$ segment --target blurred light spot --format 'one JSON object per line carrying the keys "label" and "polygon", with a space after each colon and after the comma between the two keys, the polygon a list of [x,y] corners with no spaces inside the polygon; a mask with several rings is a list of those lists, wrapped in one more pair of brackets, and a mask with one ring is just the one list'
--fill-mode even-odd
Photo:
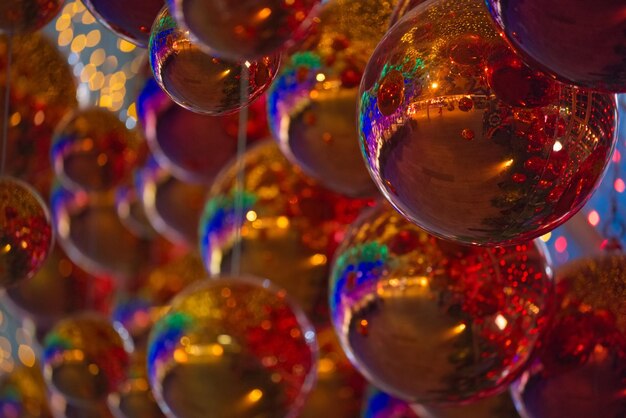
{"label": "blurred light spot", "polygon": [[36,358],[35,354],[31,347],[24,345],[20,345],[18,349],[18,356],[20,361],[24,366],[29,367],[34,367]]}
{"label": "blurred light spot", "polygon": [[263,394],[263,392],[259,389],[254,389],[249,392],[247,396],[247,400],[252,403],[256,403],[257,402],[262,398]]}
{"label": "blurred light spot", "polygon": [[93,29],[95,30],[90,31],[87,36],[86,39],[86,46],[89,47],[94,47],[100,42],[101,38],[101,34],[99,30],[97,29]]}
{"label": "blurred light spot", "polygon": [[619,193],[623,193],[626,189],[626,185],[623,179],[621,178],[619,178],[615,181],[614,186],[615,190]]}
{"label": "blurred light spot", "polygon": [[565,237],[561,236],[557,238],[555,242],[555,248],[557,252],[562,253],[567,250],[567,240]]}
{"label": "blurred light spot", "polygon": [[598,225],[600,221],[600,217],[597,211],[593,210],[588,215],[588,221],[592,226],[596,226]]}
{"label": "blurred light spot", "polygon": [[117,46],[120,51],[128,53],[134,51],[136,47],[135,45],[125,40],[121,39],[118,40],[118,44]]}
{"label": "blurred light spot", "polygon": [[613,153],[612,161],[615,163],[619,163],[621,160],[621,154],[619,150],[615,150],[614,155]]}
{"label": "blurred light spot", "polygon": [[549,232],[548,233],[541,236],[540,239],[544,242],[548,242],[551,238],[552,234],[553,233]]}
{"label": "blurred light spot", "polygon": [[553,146],[553,151],[557,152],[562,150],[563,148],[563,146],[560,141],[556,140]]}
{"label": "blurred light spot", "polygon": [[73,36],[73,30],[70,28],[64,30],[59,34],[58,39],[58,45],[62,47],[64,47],[68,45],[72,42]]}

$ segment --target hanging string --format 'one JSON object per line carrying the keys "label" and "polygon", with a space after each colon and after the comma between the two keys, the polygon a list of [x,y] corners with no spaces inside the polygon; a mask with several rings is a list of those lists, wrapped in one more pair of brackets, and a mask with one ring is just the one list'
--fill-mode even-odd
{"label": "hanging string", "polygon": [[7,48],[6,54],[7,58],[6,65],[6,72],[4,94],[4,119],[2,135],[2,145],[0,157],[0,175],[4,175],[5,171],[8,136],[9,118],[10,94],[11,77],[12,55],[12,36],[7,36],[6,48]]}
{"label": "hanging string", "polygon": [[[239,275],[241,271],[241,257],[242,249],[241,228],[244,218],[244,181],[245,169],[244,154],[246,150],[247,137],[248,110],[247,106],[242,106],[239,113],[238,140],[237,147],[236,168],[237,172],[234,197],[234,223],[235,233],[231,259],[231,274],[235,276]],[[240,99],[243,105],[248,95],[249,73],[249,64],[247,61],[242,68],[240,83]]]}

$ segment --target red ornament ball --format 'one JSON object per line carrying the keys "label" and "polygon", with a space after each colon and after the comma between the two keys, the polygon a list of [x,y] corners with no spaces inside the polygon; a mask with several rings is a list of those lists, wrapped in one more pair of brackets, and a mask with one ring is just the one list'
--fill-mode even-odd
{"label": "red ornament ball", "polygon": [[130,362],[129,352],[132,351],[132,342],[121,335],[105,317],[94,313],[84,313],[64,319],[56,324],[46,337],[43,345],[44,375],[51,386],[74,404],[83,405],[106,400],[107,395],[117,389],[124,379],[126,370]]}
{"label": "red ornament ball", "polygon": [[286,292],[272,288],[268,281],[248,277],[201,281],[190,286],[173,300],[170,309],[154,326],[148,346],[148,376],[154,394],[166,415],[181,418],[193,418],[203,416],[230,416],[234,418],[257,417],[288,418],[297,416],[316,378],[316,344],[315,333],[301,310],[287,299]]}
{"label": "red ornament ball", "polygon": [[265,55],[272,54],[292,45],[303,37],[312,23],[316,11],[323,0],[240,0],[236,2],[204,0],[168,0],[167,2],[177,22],[191,33],[194,38],[218,55],[232,59],[257,59]]}
{"label": "red ornament ball", "polygon": [[88,10],[103,24],[119,36],[132,43],[143,48],[147,48],[149,41],[151,28],[158,14],[164,5],[164,0],[134,0],[130,6],[127,0],[84,0],[83,3]]}
{"label": "red ornament ball", "polygon": [[330,297],[332,320],[344,349],[355,365],[368,380],[386,392],[406,401],[431,405],[458,405],[473,402],[503,392],[524,369],[547,322],[553,287],[550,267],[541,241],[529,242],[510,247],[483,248],[474,246],[463,246],[435,238],[408,221],[386,204],[365,213],[348,231],[344,241],[336,253],[331,276]]}
{"label": "red ornament ball", "polygon": [[53,233],[50,214],[46,205],[36,191],[26,183],[12,177],[2,176],[0,180],[0,287],[7,287],[12,286],[23,280],[30,278],[39,271],[51,250],[53,243]]}
{"label": "red ornament ball", "polygon": [[573,261],[557,271],[557,299],[555,316],[537,350],[536,359],[524,374],[512,385],[512,392],[522,415],[527,418],[587,418],[591,417],[614,418],[626,416],[626,382],[624,378],[626,371],[626,312],[624,303],[626,292],[626,256],[621,253],[608,253],[600,256]]}
{"label": "red ornament ball", "polygon": [[487,4],[494,20],[513,47],[530,63],[569,83],[584,87],[611,92],[626,92],[626,24],[624,2],[617,0],[602,0],[590,2],[582,0],[569,1],[553,0],[486,0]]}
{"label": "red ornament ball", "polygon": [[580,89],[559,83],[544,74],[526,66],[496,31],[482,0],[436,0],[416,7],[393,27],[376,49],[366,69],[361,87],[359,123],[361,145],[370,173],[385,196],[403,215],[435,236],[467,244],[490,245],[510,245],[524,242],[547,233],[564,222],[580,210],[597,186],[610,159],[616,140],[616,105],[614,96]]}

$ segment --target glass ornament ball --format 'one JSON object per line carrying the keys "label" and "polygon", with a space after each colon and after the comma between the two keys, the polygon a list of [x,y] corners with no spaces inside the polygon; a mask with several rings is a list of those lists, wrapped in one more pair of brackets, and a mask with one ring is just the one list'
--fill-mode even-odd
{"label": "glass ornament ball", "polygon": [[162,409],[167,415],[179,418],[193,418],[201,416],[228,416],[234,418],[271,418],[296,417],[314,383],[317,359],[315,333],[301,310],[287,299],[284,291],[274,289],[267,280],[228,277],[217,280],[207,280],[191,285],[173,300],[169,312],[158,321],[151,333],[148,350],[148,374],[151,387]]}
{"label": "glass ornament ball", "polygon": [[90,274],[112,276],[117,280],[134,279],[146,265],[146,260],[149,260],[151,241],[139,238],[123,225],[116,210],[114,191],[99,193],[89,193],[82,191],[71,191],[57,184],[52,190],[51,201],[53,220],[56,227],[58,242],[71,261]]}
{"label": "glass ornament ball", "polygon": [[55,134],[51,150],[51,161],[55,172],[59,180],[65,187],[76,190],[81,189],[89,191],[105,191],[121,184],[129,178],[132,169],[139,159],[141,151],[140,147],[141,141],[138,135],[132,131],[128,130],[115,114],[102,108],[90,108],[77,111],[67,117],[62,121]]}
{"label": "glass ornament ball", "polygon": [[[49,154],[53,133],[63,117],[77,107],[76,95],[67,93],[76,91],[76,82],[66,57],[60,52],[55,44],[42,34],[35,33],[27,35],[10,37],[12,43],[9,108],[6,117],[4,110],[0,112],[0,126],[7,126],[7,134],[5,164],[5,174],[18,178],[32,185],[47,200],[53,175]],[[0,36],[0,80],[6,80],[8,36]]]}
{"label": "glass ornament ball", "polygon": [[304,36],[311,25],[318,9],[325,0],[298,0],[294,1],[274,0],[244,0],[236,2],[203,0],[167,0],[168,5],[178,23],[190,32],[193,39],[205,48],[222,57],[236,60],[257,59],[265,55],[273,54],[293,45]]}
{"label": "glass ornament ball", "polygon": [[582,1],[562,2],[557,0],[537,1],[518,1],[486,0],[487,4],[494,20],[506,38],[521,56],[535,67],[540,68],[569,83],[583,87],[610,92],[626,92],[626,43],[623,36],[626,31],[626,19],[624,19],[624,4],[618,0],[603,0],[591,3]]}
{"label": "glass ornament ball", "polygon": [[114,278],[105,275],[95,276],[89,274],[73,263],[57,243],[46,261],[38,272],[32,278],[6,290],[4,303],[8,311],[19,316],[30,318],[37,328],[38,332],[46,332],[58,321],[65,317],[87,310],[97,311],[104,314],[108,313],[112,303],[115,286]]}
{"label": "glass ornament ball", "polygon": [[[239,118],[239,113],[219,116],[204,115],[195,113],[177,105],[162,91],[154,79],[150,78],[146,83],[137,100],[137,113],[150,150],[159,164],[179,179],[186,182],[210,184],[222,168],[236,155]],[[264,138],[268,135],[265,102],[262,96],[248,107],[248,117],[246,133],[248,142]]]}
{"label": "glass ornament ball", "polygon": [[54,239],[50,213],[46,205],[37,192],[29,185],[15,178],[0,175],[0,287],[5,288],[15,285],[24,280],[29,279],[40,270],[51,250]]}
{"label": "glass ornament ball", "polygon": [[48,401],[48,397],[47,388],[39,364],[35,359],[33,354],[32,361],[27,364],[17,364],[9,371],[4,371],[0,379],[0,416],[7,418],[53,418]]}
{"label": "glass ornament ball", "polygon": [[10,35],[20,34],[37,31],[51,21],[60,11],[66,0],[3,0],[0,4],[0,34],[4,33]]}
{"label": "glass ornament ball", "polygon": [[[166,8],[163,9],[153,24],[149,48],[150,61],[154,77],[160,86],[171,98],[174,102],[187,109],[202,114],[217,115],[231,113],[249,105],[267,90],[276,75],[280,62],[280,55],[263,56],[253,61],[224,59],[203,51],[196,42],[190,39],[189,32],[178,27]],[[242,89],[241,77],[247,77],[247,84]]]}
{"label": "glass ornament ball", "polygon": [[[274,141],[264,141],[249,149],[244,155],[241,162],[244,172],[242,190],[237,187],[237,175],[240,165],[234,160],[216,179],[210,191],[201,217],[199,246],[201,255],[210,274],[216,276],[230,271],[239,227],[241,252],[238,263],[241,272],[267,278],[282,288],[297,301],[315,324],[328,321],[327,290],[329,263],[348,225],[357,217],[361,210],[373,202],[368,199],[352,199],[326,189],[305,175],[285,158]],[[238,217],[236,201],[242,201],[242,211]]]}
{"label": "glass ornament ball", "polygon": [[122,335],[105,316],[87,312],[60,320],[45,337],[43,348],[44,375],[49,385],[73,404],[84,405],[105,400],[108,394],[116,390],[123,381],[125,373],[130,361],[129,354],[132,350],[132,343],[127,336]]}
{"label": "glass ornament ball", "polygon": [[408,221],[388,205],[382,205],[364,214],[353,224],[335,255],[330,284],[330,299],[332,320],[341,343],[348,356],[366,378],[386,392],[407,402],[434,405],[458,405],[472,402],[503,392],[524,369],[549,319],[549,309],[553,294],[552,276],[544,245],[538,240],[510,247],[490,247],[463,246],[436,238]]}
{"label": "glass ornament ball", "polygon": [[356,121],[356,105],[358,101],[358,87],[367,62],[385,32],[392,9],[391,2],[387,0],[336,0],[323,4],[318,22],[309,36],[286,61],[268,93],[268,110],[270,126],[273,135],[283,152],[291,161],[328,188],[350,196],[373,196],[377,190],[367,171],[360,153]]}
{"label": "glass ornament ball", "polygon": [[626,286],[626,255],[616,252],[573,261],[561,267],[557,272],[555,316],[536,353],[535,360],[513,385],[511,391],[522,416],[526,418],[547,418],[558,417],[585,418],[592,417],[617,418],[626,415],[626,383],[623,378],[626,371],[626,312],[624,308],[624,290]]}
{"label": "glass ornament ball", "polygon": [[198,226],[209,186],[199,183],[187,183],[176,178],[169,172],[160,166],[152,156],[143,167],[139,168],[136,174],[137,178],[137,190],[148,220],[154,229],[165,238],[173,243],[192,247],[198,241]]}
{"label": "glass ornament ball", "polygon": [[149,43],[151,26],[164,5],[164,0],[135,0],[130,8],[128,2],[124,0],[85,0],[83,3],[88,10],[104,25],[117,35],[130,42],[140,47],[147,48]]}
{"label": "glass ornament ball", "polygon": [[125,379],[118,390],[110,394],[107,402],[109,407],[114,414],[120,418],[165,418],[165,416],[161,411],[153,395],[148,383],[147,370],[147,357],[145,347],[134,352],[131,357],[131,362],[126,374]]}
{"label": "glass ornament ball", "polygon": [[361,145],[370,173],[385,196],[403,215],[435,236],[467,244],[490,245],[513,245],[543,235],[569,219],[583,206],[599,183],[616,142],[616,105],[615,96],[579,89],[559,83],[524,64],[496,31],[482,0],[439,0],[421,4],[393,27],[376,49],[367,67],[361,86],[359,124]]}

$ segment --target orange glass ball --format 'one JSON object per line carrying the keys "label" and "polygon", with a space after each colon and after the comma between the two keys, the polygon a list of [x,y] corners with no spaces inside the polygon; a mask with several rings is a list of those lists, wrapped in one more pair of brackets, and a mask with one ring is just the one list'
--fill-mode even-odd
{"label": "orange glass ball", "polygon": [[284,291],[273,288],[267,280],[248,277],[225,277],[218,280],[207,280],[193,284],[172,301],[170,310],[154,326],[148,346],[148,372],[150,384],[165,415],[187,418],[210,416],[241,418],[288,418],[297,416],[316,378],[316,347],[315,332],[298,306],[289,301]]}
{"label": "orange glass ball", "polygon": [[53,242],[53,232],[50,213],[46,205],[38,194],[30,185],[12,177],[0,176],[0,288],[8,287],[30,278],[40,270],[52,248]]}
{"label": "orange glass ball", "polygon": [[[154,76],[160,87],[179,105],[197,113],[215,115],[232,113],[250,104],[268,89],[278,70],[281,55],[263,56],[253,61],[224,59],[204,51],[189,36],[189,32],[179,28],[165,7],[158,16],[153,27],[149,48],[150,62]],[[242,90],[241,77],[247,77],[247,82]]]}
{"label": "orange glass ball", "polygon": [[204,0],[167,0],[169,7],[179,24],[190,32],[198,42],[217,55],[233,59],[257,59],[265,55],[273,54],[292,45],[303,37],[310,26],[322,0],[240,0],[236,2]]}
{"label": "orange glass ball", "polygon": [[109,190],[127,180],[132,169],[139,159],[141,141],[138,135],[132,131],[128,130],[115,114],[101,108],[91,108],[84,110],[80,110],[69,116],[62,122],[54,136],[51,152],[51,160],[58,179],[67,187],[74,190],[79,189],[90,191],[102,191]]}
{"label": "orange glass ball", "polygon": [[336,0],[324,4],[321,8],[319,23],[315,25],[309,36],[286,61],[268,94],[268,114],[272,133],[284,154],[308,174],[330,189],[351,196],[371,196],[376,194],[376,188],[368,173],[359,149],[357,121],[358,86],[367,63],[376,46],[385,33],[392,8],[392,2],[388,0]]}
{"label": "orange glass ball", "polygon": [[616,104],[614,95],[573,88],[526,66],[496,31],[483,0],[438,0],[420,4],[393,27],[376,49],[366,69],[361,86],[359,120],[361,147],[371,174],[380,189],[398,211],[433,235],[466,244],[491,245],[510,245],[541,236],[560,225],[579,211],[599,184],[616,143]]}
{"label": "orange glass ball", "polygon": [[126,369],[129,365],[129,354],[132,350],[132,343],[117,331],[106,317],[92,313],[83,313],[65,319],[57,323],[47,335],[43,344],[44,374],[49,384],[73,404],[86,406],[106,399],[108,394],[116,390],[123,381]]}

